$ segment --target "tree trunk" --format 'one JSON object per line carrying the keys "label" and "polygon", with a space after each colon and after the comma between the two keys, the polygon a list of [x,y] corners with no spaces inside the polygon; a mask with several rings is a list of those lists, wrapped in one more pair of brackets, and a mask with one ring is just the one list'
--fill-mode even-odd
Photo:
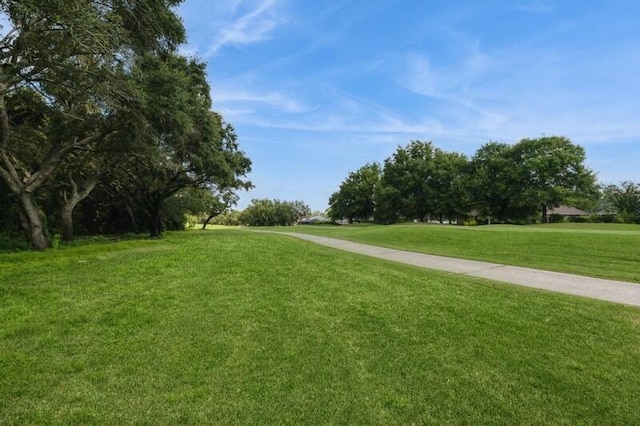
{"label": "tree trunk", "polygon": [[548,211],[547,206],[546,204],[542,206],[542,223],[548,223]]}
{"label": "tree trunk", "polygon": [[159,202],[156,200],[154,203],[153,209],[150,216],[150,237],[155,238],[159,237],[162,231],[162,216],[161,201]]}
{"label": "tree trunk", "polygon": [[69,198],[65,190],[64,195],[64,204],[61,211],[62,229],[62,237],[63,241],[71,241],[74,239],[73,226],[73,211],[78,204],[88,196],[97,184],[98,178],[94,177],[87,180],[84,187],[79,192],[78,187],[71,174],[69,171],[68,178],[71,188],[71,195]]}
{"label": "tree trunk", "polygon": [[205,231],[206,227],[212,218],[213,219],[216,215],[217,217],[217,214],[213,214],[213,215],[208,216],[206,220],[204,222],[202,228],[203,231],[204,229]]}
{"label": "tree trunk", "polygon": [[136,235],[140,234],[139,227],[138,227],[136,219],[132,209],[131,206],[128,201],[125,200],[125,201],[124,205],[130,219],[134,232]]}
{"label": "tree trunk", "polygon": [[160,236],[161,232],[161,219],[160,215],[155,215],[151,218],[150,225],[150,237],[153,238],[157,238]]}
{"label": "tree trunk", "polygon": [[72,215],[74,206],[69,206],[65,203],[61,211],[61,223],[62,227],[61,232],[63,241],[71,241],[74,239],[73,224],[73,220]]}
{"label": "tree trunk", "polygon": [[31,198],[30,194],[26,193],[22,193],[18,195],[19,206],[21,210],[21,222],[33,249],[38,250],[45,250],[49,245],[44,232],[44,227],[39,213]]}

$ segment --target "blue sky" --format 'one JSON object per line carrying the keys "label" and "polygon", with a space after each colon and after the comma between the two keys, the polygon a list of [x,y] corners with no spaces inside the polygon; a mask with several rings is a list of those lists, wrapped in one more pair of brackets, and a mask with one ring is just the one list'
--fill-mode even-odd
{"label": "blue sky", "polygon": [[326,210],[328,198],[350,172],[372,161],[381,161],[412,140],[431,140],[437,147],[470,155],[490,140],[514,143],[525,137],[562,134],[586,149],[588,164],[606,184],[627,180],[640,181],[640,4],[635,0],[542,0],[504,1],[280,0],[186,0],[178,10],[185,23],[189,40],[183,51],[207,61],[215,109],[235,127],[241,147],[253,161],[252,181],[256,188],[242,195],[238,208],[244,208],[253,197],[305,201],[314,210]]}

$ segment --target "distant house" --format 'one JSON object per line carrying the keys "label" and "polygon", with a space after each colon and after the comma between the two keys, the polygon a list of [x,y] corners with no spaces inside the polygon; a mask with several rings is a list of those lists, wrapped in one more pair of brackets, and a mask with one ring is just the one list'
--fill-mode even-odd
{"label": "distant house", "polygon": [[558,206],[560,207],[553,208],[548,210],[548,215],[563,216],[563,217],[578,216],[584,216],[589,215],[589,213],[579,209],[573,207],[565,206]]}
{"label": "distant house", "polygon": [[317,215],[319,216],[314,216],[300,220],[299,224],[313,225],[311,224],[328,223],[332,221],[330,219],[323,216]]}

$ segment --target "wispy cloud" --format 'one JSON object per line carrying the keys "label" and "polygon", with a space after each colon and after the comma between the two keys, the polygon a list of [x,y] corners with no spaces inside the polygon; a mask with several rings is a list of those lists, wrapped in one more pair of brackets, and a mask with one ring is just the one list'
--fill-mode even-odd
{"label": "wispy cloud", "polygon": [[270,34],[282,21],[276,15],[274,10],[279,0],[263,0],[256,5],[251,5],[250,10],[242,13],[244,2],[240,1],[236,1],[233,8],[233,12],[228,23],[217,35],[214,41],[210,46],[205,56],[213,56],[224,47],[229,45],[238,46],[255,43],[268,39]]}
{"label": "wispy cloud", "polygon": [[260,111],[266,108],[280,113],[293,114],[312,111],[312,109],[296,98],[275,90],[267,91],[251,91],[244,89],[235,89],[231,86],[227,86],[221,90],[215,90],[212,95],[214,102],[214,106],[217,104],[224,106],[225,112],[233,111],[237,112],[242,111],[246,114]]}

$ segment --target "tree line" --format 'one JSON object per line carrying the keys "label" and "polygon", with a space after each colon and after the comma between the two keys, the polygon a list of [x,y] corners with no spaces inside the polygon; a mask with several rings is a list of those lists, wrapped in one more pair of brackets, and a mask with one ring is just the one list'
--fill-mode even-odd
{"label": "tree line", "polygon": [[66,240],[74,239],[74,232],[96,233],[134,231],[157,236],[167,227],[182,226],[184,213],[189,211],[208,212],[210,219],[238,201],[235,190],[251,188],[251,184],[246,178],[252,163],[240,149],[234,129],[220,114],[214,112],[204,62],[178,53],[178,48],[186,39],[185,30],[174,9],[182,0],[64,0],[0,0],[0,13],[7,21],[0,34],[0,233],[24,233],[34,250],[47,248],[53,231]]}
{"label": "tree line", "polygon": [[515,144],[490,142],[479,148],[471,158],[459,153],[446,151],[436,147],[431,142],[413,141],[403,147],[399,147],[383,164],[369,163],[349,174],[329,200],[329,215],[333,220],[346,219],[351,222],[375,220],[380,223],[391,223],[410,220],[426,221],[431,220],[455,222],[469,221],[500,222],[529,222],[534,220],[548,223],[550,209],[564,205],[568,205],[617,214],[617,220],[627,222],[640,221],[640,189],[631,182],[603,187],[597,183],[596,174],[585,165],[585,150],[565,137],[559,135],[532,139],[523,139]]}

